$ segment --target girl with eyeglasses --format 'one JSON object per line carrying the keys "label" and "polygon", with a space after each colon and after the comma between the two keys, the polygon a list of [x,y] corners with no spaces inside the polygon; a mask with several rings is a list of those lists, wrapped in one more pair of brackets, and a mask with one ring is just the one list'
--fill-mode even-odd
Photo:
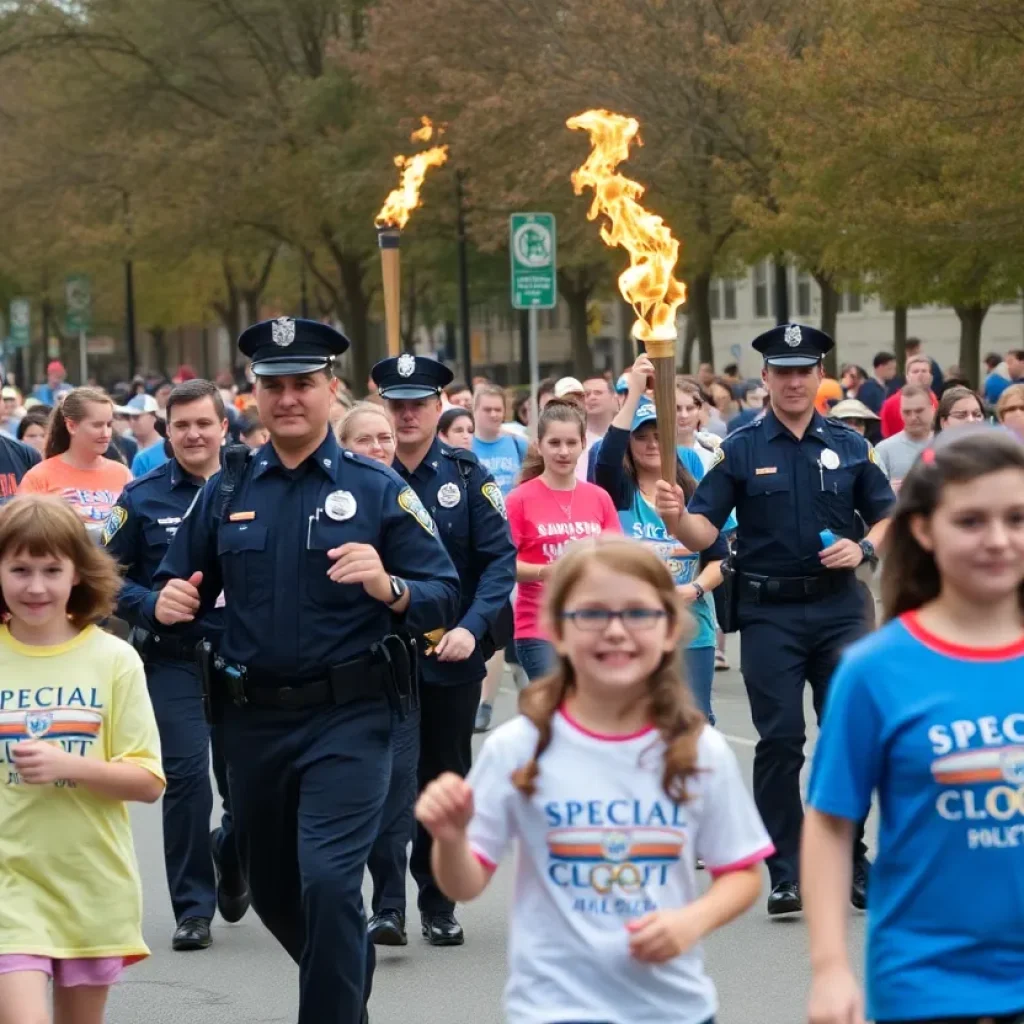
{"label": "girl with eyeglasses", "polygon": [[[717,1010],[716,989],[704,969],[700,940],[749,908],[761,890],[761,862],[773,849],[727,742],[707,724],[679,679],[677,652],[684,616],[666,564],[643,545],[620,538],[601,538],[573,546],[559,561],[549,582],[544,618],[558,657],[553,673],[520,693],[520,715],[491,734],[467,781],[449,773],[429,785],[417,804],[417,817],[434,837],[432,871],[448,897],[463,902],[479,897],[514,841],[518,847],[504,1018],[507,1024],[710,1024]],[[695,875],[695,858],[704,858],[714,880],[704,893]]]}
{"label": "girl with eyeglasses", "polygon": [[944,430],[985,422],[985,413],[982,401],[976,393],[967,387],[955,386],[946,390],[940,399],[936,413],[936,434]]}

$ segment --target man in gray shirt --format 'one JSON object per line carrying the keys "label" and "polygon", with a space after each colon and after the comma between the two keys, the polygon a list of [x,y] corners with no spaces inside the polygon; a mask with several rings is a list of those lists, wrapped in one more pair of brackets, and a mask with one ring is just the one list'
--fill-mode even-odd
{"label": "man in gray shirt", "polygon": [[902,480],[922,450],[927,447],[933,435],[934,410],[928,389],[921,385],[907,384],[900,390],[900,409],[904,424],[904,430],[880,442],[875,449],[879,462],[889,479],[894,491],[898,493]]}

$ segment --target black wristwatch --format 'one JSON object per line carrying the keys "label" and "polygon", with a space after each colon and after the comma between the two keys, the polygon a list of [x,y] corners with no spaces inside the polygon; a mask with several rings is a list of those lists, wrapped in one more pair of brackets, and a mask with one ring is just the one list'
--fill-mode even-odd
{"label": "black wristwatch", "polygon": [[408,584],[402,579],[393,575],[389,576],[392,598],[392,600],[385,605],[390,608],[399,601],[408,589]]}
{"label": "black wristwatch", "polygon": [[858,543],[863,555],[862,563],[872,563],[876,561],[877,557],[874,545],[868,539],[863,539]]}

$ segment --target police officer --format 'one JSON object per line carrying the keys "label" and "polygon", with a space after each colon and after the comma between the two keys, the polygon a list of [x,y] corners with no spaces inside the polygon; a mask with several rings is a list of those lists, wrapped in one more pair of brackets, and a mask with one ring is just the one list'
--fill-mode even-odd
{"label": "police officer", "polygon": [[299,1024],[353,1024],[366,1019],[364,1007],[374,964],[361,898],[361,880],[388,787],[393,709],[408,701],[411,664],[394,631],[421,634],[455,619],[459,580],[429,514],[414,493],[386,466],[341,450],[329,428],[329,412],[338,384],[330,370],[333,357],[347,349],[349,341],[331,327],[312,321],[282,318],[253,325],[239,338],[239,348],[252,360],[257,408],[271,441],[257,450],[228,449],[223,472],[208,483],[183,521],[156,575],[144,612],[166,627],[201,620],[224,590],[224,633],[210,672],[222,722],[237,840],[257,914],[300,968]]}
{"label": "police officer", "polygon": [[[210,922],[217,906],[228,923],[240,920],[249,907],[248,888],[240,868],[233,834],[227,785],[219,743],[214,743],[214,770],[225,808],[221,828],[208,833],[213,801],[209,777],[211,730],[203,714],[202,691],[195,659],[195,646],[204,637],[216,642],[222,630],[222,610],[216,609],[173,637],[145,629],[140,610],[149,595],[154,574],[182,520],[205,482],[220,469],[220,454],[226,428],[223,402],[215,384],[196,378],[177,386],[170,394],[167,407],[169,439],[174,454],[168,462],[126,486],[104,525],[103,542],[125,573],[116,614],[132,626],[131,641],[144,659],[150,695],[158,721],[167,786],[162,806],[165,865],[176,926],[171,946],[178,951],[205,949],[211,944]],[[218,880],[210,846],[217,860]]]}
{"label": "police officer", "polygon": [[[465,776],[471,765],[471,743],[488,657],[507,640],[494,634],[514,584],[516,558],[499,485],[471,451],[446,445],[435,436],[442,409],[441,390],[452,381],[453,372],[436,360],[405,354],[376,363],[370,375],[395,422],[396,442],[395,470],[413,489],[434,518],[460,577],[462,597],[457,621],[420,660],[420,731],[418,785],[420,790],[446,770]],[[376,912],[370,926],[371,937],[379,944],[405,944],[405,865],[407,834],[381,835],[369,864],[375,885]],[[420,826],[416,827],[410,867],[418,886],[422,933],[433,946],[461,945],[464,940],[463,929],[454,916],[454,904],[438,888],[431,873],[431,836]]]}
{"label": "police officer", "polygon": [[[763,418],[738,428],[724,440],[686,510],[670,486],[660,483],[657,496],[663,516],[678,517],[671,531],[695,551],[710,545],[734,507],[737,513],[735,607],[741,638],[741,668],[759,738],[754,761],[754,797],[776,849],[768,864],[773,887],[768,902],[768,914],[786,914],[802,910],[798,881],[798,853],[803,814],[799,781],[805,741],[803,694],[805,681],[810,681],[815,709],[820,719],[828,682],[843,648],[867,630],[863,593],[853,572],[862,562],[872,559],[885,532],[894,496],[870,444],[853,429],[817,413],[813,403],[823,374],[821,359],[834,346],[830,336],[804,325],[784,324],[761,335],[752,344],[764,358],[763,378],[771,403]],[[866,906],[867,868],[862,827],[856,838],[851,899],[856,908]],[[858,512],[869,528],[864,539],[857,519]]]}

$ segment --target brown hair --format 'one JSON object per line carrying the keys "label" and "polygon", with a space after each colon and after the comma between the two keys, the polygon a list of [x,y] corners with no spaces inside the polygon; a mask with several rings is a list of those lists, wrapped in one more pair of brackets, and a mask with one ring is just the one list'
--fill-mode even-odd
{"label": "brown hair", "polygon": [[354,404],[346,413],[340,421],[337,428],[337,436],[339,443],[343,446],[354,428],[354,423],[361,415],[374,415],[384,419],[388,424],[394,437],[395,430],[394,422],[390,414],[383,405],[367,401],[361,401]]}
{"label": "brown hair", "polygon": [[217,385],[210,381],[199,378],[194,378],[175,385],[168,396],[165,411],[165,419],[169,424],[174,406],[195,402],[207,397],[212,400],[216,416],[220,420],[225,419],[226,413],[223,397]]}
{"label": "brown hair", "polygon": [[44,457],[48,459],[66,452],[70,448],[71,438],[67,425],[67,421],[78,423],[87,417],[88,413],[87,407],[88,403],[107,404],[113,412],[113,403],[109,396],[98,389],[89,387],[77,387],[68,392],[62,402],[52,411],[47,436]]}
{"label": "brown hair", "polygon": [[473,396],[473,410],[475,411],[481,398],[486,396],[491,397],[497,397],[501,399],[503,403],[503,408],[506,401],[506,393],[500,386],[492,384],[482,384],[475,389]]}
{"label": "brown hair", "polygon": [[905,373],[909,371],[910,367],[916,363],[923,363],[927,364],[930,372],[934,371],[933,370],[931,359],[927,356],[923,354],[918,354],[914,355],[910,355],[906,360],[905,367]]}
{"label": "brown hair", "polygon": [[[108,553],[91,539],[84,525],[69,505],[56,496],[38,495],[21,495],[0,510],[0,558],[25,552],[34,557],[63,557],[71,560],[80,581],[72,588],[67,606],[67,614],[72,623],[80,629],[103,620],[113,614],[122,581],[115,562]],[[0,614],[9,611],[0,592]]]}
{"label": "brown hair", "polygon": [[984,414],[984,405],[979,395],[968,387],[958,385],[947,389],[942,395],[937,406],[935,420],[935,433],[938,434],[942,429],[942,420],[947,419],[954,405],[959,401],[966,398],[973,398],[977,403],[980,411]]}
{"label": "brown hair", "polygon": [[915,384],[906,384],[900,390],[900,396],[910,398],[923,396],[928,397],[931,393],[930,389],[923,385]]}
{"label": "brown hair", "polygon": [[[583,411],[577,403],[560,399],[551,399],[539,416],[537,434],[538,442],[544,438],[550,425],[556,422],[573,424],[577,426],[585,448],[586,438],[586,421]],[[524,458],[517,483],[523,483],[540,476],[544,468],[543,459],[537,445],[531,444]]]}
{"label": "brown hair", "polygon": [[[558,561],[546,587],[545,614],[553,636],[562,633],[561,615],[572,593],[589,566],[595,564],[646,583],[656,591],[674,629],[682,616],[673,580],[664,562],[642,545],[611,535],[573,544]],[[650,716],[666,747],[662,786],[671,800],[683,803],[687,798],[686,781],[697,773],[697,740],[707,720],[696,707],[691,692],[682,677],[676,644],[663,658],[648,680]],[[513,773],[512,782],[522,794],[533,796],[540,771],[538,761],[551,742],[553,716],[576,685],[572,663],[563,656],[553,671],[521,692],[518,710],[537,727],[539,734],[533,757]]]}
{"label": "brown hair", "polygon": [[[911,529],[912,522],[919,517],[929,518],[941,502],[943,489],[949,483],[967,483],[989,474],[1007,469],[1024,470],[1024,446],[1008,431],[980,426],[946,433],[930,448],[924,450],[904,478],[886,536],[886,552],[882,570],[881,585],[884,613],[887,620],[916,609],[937,597],[941,588],[941,579],[933,555],[920,546]],[[1021,604],[1024,609],[1024,583],[1021,587]]]}
{"label": "brown hair", "polygon": [[1003,390],[998,399],[995,408],[996,415],[999,422],[1002,423],[1006,407],[1014,400],[1024,403],[1024,384],[1012,384]]}

